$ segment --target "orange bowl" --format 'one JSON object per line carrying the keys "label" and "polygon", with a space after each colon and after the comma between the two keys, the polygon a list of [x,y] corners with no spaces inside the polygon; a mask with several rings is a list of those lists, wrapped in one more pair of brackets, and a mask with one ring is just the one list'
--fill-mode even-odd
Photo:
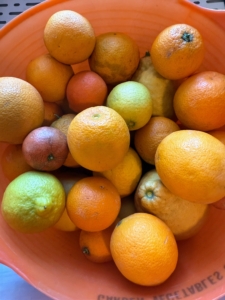
{"label": "orange bowl", "polygon": [[[64,233],[51,229],[39,234],[20,234],[9,228],[0,215],[0,262],[12,268],[28,282],[47,295],[55,299],[65,300],[74,299],[102,300],[117,299],[149,300],[184,299],[217,299],[225,294],[225,245],[224,241],[225,223],[225,212],[211,207],[209,220],[199,233],[194,237],[188,240],[178,242],[179,252],[179,260],[176,270],[164,284],[154,287],[144,287],[133,284],[124,278],[118,271],[113,263],[95,264],[87,261],[80,251],[78,245],[78,232],[72,233]],[[65,9],[72,9],[82,14],[89,19],[95,29],[96,35],[108,31],[121,31],[127,33],[137,41],[142,56],[149,49],[156,34],[165,27],[175,23],[187,23],[197,28],[202,33],[206,47],[206,53],[202,69],[225,72],[225,50],[224,46],[225,34],[225,13],[221,11],[213,11],[202,8],[184,0],[137,0],[97,0],[93,1],[83,0],[55,0],[44,2],[27,11],[5,26],[0,32],[1,53],[0,60],[0,76],[14,76],[24,79],[26,66],[30,60],[43,53],[47,52],[43,42],[43,31],[46,21],[54,12]],[[0,193],[1,197],[8,183],[0,170]],[[87,63],[74,66],[75,71],[87,67]],[[0,144],[0,157],[6,144]]]}

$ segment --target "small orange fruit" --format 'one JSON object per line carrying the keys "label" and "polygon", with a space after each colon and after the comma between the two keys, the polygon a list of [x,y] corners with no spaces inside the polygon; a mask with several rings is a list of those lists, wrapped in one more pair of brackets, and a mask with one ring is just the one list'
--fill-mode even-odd
{"label": "small orange fruit", "polygon": [[124,158],[118,165],[111,169],[101,172],[94,172],[95,177],[96,176],[102,176],[110,180],[114,185],[117,189],[121,197],[121,198],[130,195],[135,189],[141,177],[142,173],[142,163],[140,158],[135,150],[130,147],[126,154]]}
{"label": "small orange fruit", "polygon": [[118,32],[106,32],[96,37],[96,42],[94,50],[90,56],[89,61],[90,69],[95,72],[99,74],[104,80],[108,84],[114,84],[118,83],[123,82],[129,79],[136,70],[138,66],[140,57],[139,48],[135,41],[131,37],[124,33]]}
{"label": "small orange fruit", "polygon": [[2,155],[1,160],[1,164],[4,176],[9,180],[11,181],[20,175],[28,171],[34,170],[33,169],[26,161],[23,154],[22,149],[22,145],[20,144],[16,145],[12,144],[9,144],[5,149]]}
{"label": "small orange fruit", "polygon": [[197,29],[187,24],[175,24],[166,28],[159,33],[155,39],[152,44],[151,51],[150,50],[152,62],[157,72],[161,74],[165,78],[173,80],[181,79],[191,75],[199,68],[202,63],[204,56],[204,43],[201,35]]}
{"label": "small orange fruit", "polygon": [[134,142],[135,148],[138,153],[142,159],[146,162],[150,164],[155,164],[155,156],[156,150],[159,144],[163,139],[164,138],[171,133],[180,129],[178,125],[175,122],[168,118],[159,116],[157,117],[151,117],[151,118],[147,124],[143,127],[135,131],[134,136]]}
{"label": "small orange fruit", "polygon": [[177,117],[182,124],[188,128],[203,131],[208,131],[222,127],[225,123],[225,88],[224,90],[225,82],[225,75],[217,72],[211,71],[206,71],[193,75],[184,81],[178,88],[175,94],[174,99],[174,107]]}
{"label": "small orange fruit", "polygon": [[63,111],[61,107],[57,104],[53,102],[45,102],[44,100],[44,120],[42,126],[49,126],[61,116],[63,115]]}
{"label": "small orange fruit", "polygon": [[130,137],[129,131],[125,121],[117,112],[110,108],[103,106],[97,106],[95,107],[87,108],[75,116],[70,125],[68,131],[67,138],[69,149],[74,159],[84,168],[94,171],[103,171],[111,169],[121,162],[129,149]]}
{"label": "small orange fruit", "polygon": [[67,86],[67,98],[70,108],[74,111],[78,113],[87,108],[95,106],[103,105],[106,99],[108,91],[107,86],[103,79],[96,73],[91,71],[82,71],[75,74],[70,80]]}
{"label": "small orange fruit", "polygon": [[110,241],[113,230],[115,226],[115,223],[107,228],[101,231],[91,232],[81,230],[79,240],[80,249],[87,259],[93,262],[98,263],[102,263],[112,261],[112,257],[110,249]]}
{"label": "small orange fruit", "polygon": [[93,50],[95,45],[95,34],[92,26],[88,20],[83,16],[76,12],[71,10],[62,10],[53,14],[48,20],[44,29],[44,41],[45,45],[49,52],[54,58],[63,63],[70,65],[75,64],[81,62],[85,60],[89,57]]}
{"label": "small orange fruit", "polygon": [[43,100],[39,92],[29,83],[24,80],[18,78],[12,77],[1,77],[0,80],[0,141],[15,144],[21,144],[28,133],[34,129],[41,126],[43,122],[44,118],[44,107]]}
{"label": "small orange fruit", "polygon": [[[51,127],[58,129],[67,136],[69,126],[73,119],[76,115],[72,113],[68,113],[63,115],[51,124]],[[74,168],[79,166],[79,165],[75,160],[71,154],[71,152],[69,151],[66,159],[63,165],[68,167],[72,167]]]}
{"label": "small orange fruit", "polygon": [[42,97],[44,101],[50,102],[54,102],[61,101],[66,97],[66,87],[69,80],[74,74],[72,67],[64,64],[58,61],[49,54],[43,54],[30,61],[26,69],[26,80],[34,86],[38,90]]}
{"label": "small orange fruit", "polygon": [[101,177],[94,177],[90,176],[92,177],[87,177],[80,180],[72,187],[68,195],[66,208],[70,219],[74,222],[77,227],[86,231],[100,231],[105,229],[113,223],[117,217],[120,210],[121,204],[120,196],[118,192],[114,186],[108,179]]}
{"label": "small orange fruit", "polygon": [[115,263],[120,272],[129,280],[137,284],[145,286],[154,286],[162,283],[169,278],[176,268],[178,257],[178,250],[176,241],[172,232],[165,223],[155,216],[145,213],[135,213],[119,221],[114,230],[111,237],[110,247],[112,256]]}
{"label": "small orange fruit", "polygon": [[219,140],[207,133],[193,130],[180,130],[170,134],[162,140],[157,149],[155,159],[155,164],[157,172],[163,184],[167,187],[170,192],[179,197],[189,201],[205,204],[216,202],[225,196],[225,188],[224,184],[225,172],[225,147]]}

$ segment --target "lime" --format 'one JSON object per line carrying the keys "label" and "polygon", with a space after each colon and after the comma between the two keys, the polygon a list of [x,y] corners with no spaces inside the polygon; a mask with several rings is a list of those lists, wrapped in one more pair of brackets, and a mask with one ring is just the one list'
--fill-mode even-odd
{"label": "lime", "polygon": [[60,218],[65,208],[65,192],[63,186],[57,178],[51,174],[37,171],[29,171],[19,176],[15,179],[7,186],[3,196],[1,207],[3,217],[10,227],[17,231],[25,233],[31,233],[40,232],[54,225]]}

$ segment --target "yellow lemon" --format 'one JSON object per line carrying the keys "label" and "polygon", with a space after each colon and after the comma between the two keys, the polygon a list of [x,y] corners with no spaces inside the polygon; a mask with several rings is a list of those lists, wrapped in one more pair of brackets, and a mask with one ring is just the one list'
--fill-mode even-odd
{"label": "yellow lemon", "polygon": [[123,117],[127,124],[129,130],[136,130],[144,126],[150,119],[152,115],[152,99],[149,91],[147,87],[140,83],[133,81],[128,81],[119,84],[115,86],[109,94],[107,98],[106,105],[119,113]]}
{"label": "yellow lemon", "polygon": [[141,177],[142,173],[142,163],[140,158],[135,150],[130,147],[123,160],[113,168],[102,172],[94,172],[94,175],[101,176],[105,177],[110,180],[117,189],[121,197],[124,197],[130,195],[135,189]]}

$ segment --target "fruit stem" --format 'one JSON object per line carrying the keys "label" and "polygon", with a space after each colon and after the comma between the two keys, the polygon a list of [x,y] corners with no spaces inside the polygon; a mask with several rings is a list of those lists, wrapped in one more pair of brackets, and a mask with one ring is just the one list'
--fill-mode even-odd
{"label": "fruit stem", "polygon": [[49,154],[47,158],[48,161],[50,161],[54,160],[54,158],[53,154]]}
{"label": "fruit stem", "polygon": [[181,38],[186,42],[190,42],[193,41],[193,34],[186,32],[184,32]]}
{"label": "fruit stem", "polygon": [[90,255],[90,252],[88,248],[87,247],[83,247],[82,249],[82,253],[86,255]]}

